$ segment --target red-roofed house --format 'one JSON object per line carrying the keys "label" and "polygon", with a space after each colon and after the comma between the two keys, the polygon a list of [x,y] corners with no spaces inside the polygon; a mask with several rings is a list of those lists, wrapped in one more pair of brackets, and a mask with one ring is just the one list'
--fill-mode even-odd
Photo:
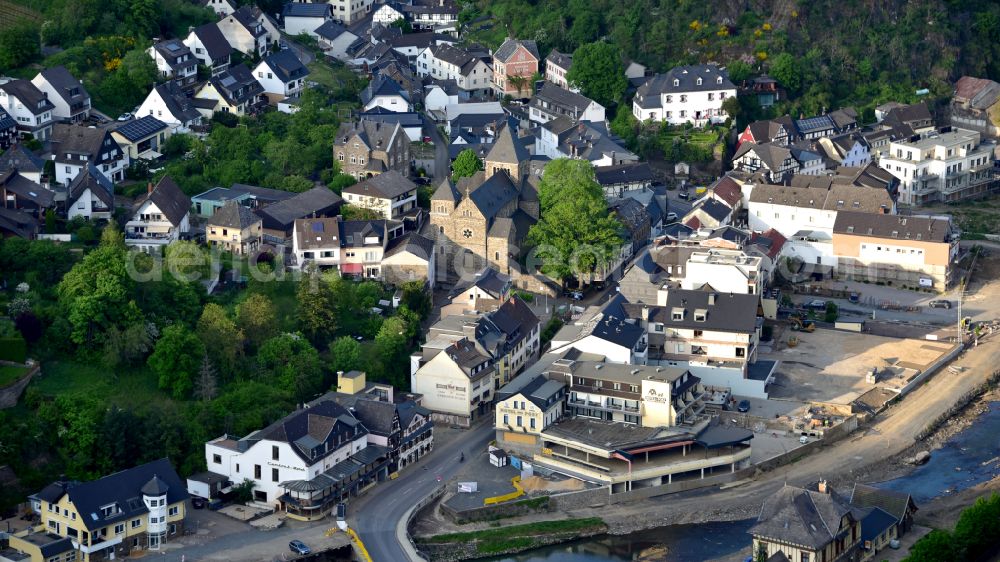
{"label": "red-roofed house", "polygon": [[742,190],[740,184],[730,177],[724,176],[717,181],[715,185],[710,188],[710,197],[718,200],[735,210],[740,206],[742,199]]}

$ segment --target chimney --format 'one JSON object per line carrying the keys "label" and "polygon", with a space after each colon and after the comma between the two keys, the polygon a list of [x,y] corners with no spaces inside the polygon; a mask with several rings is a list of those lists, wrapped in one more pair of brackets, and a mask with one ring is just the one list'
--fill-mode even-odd
{"label": "chimney", "polygon": [[822,479],[817,483],[817,488],[818,492],[825,494],[826,494],[830,493],[829,492],[826,479]]}
{"label": "chimney", "polygon": [[648,323],[649,317],[649,307],[645,306],[642,309],[641,314],[642,320],[644,324]]}
{"label": "chimney", "polygon": [[717,296],[717,294],[713,292],[708,294],[708,305],[715,305]]}
{"label": "chimney", "polygon": [[147,185],[147,194],[151,194],[153,191],[154,190],[154,186],[152,182],[150,180]]}

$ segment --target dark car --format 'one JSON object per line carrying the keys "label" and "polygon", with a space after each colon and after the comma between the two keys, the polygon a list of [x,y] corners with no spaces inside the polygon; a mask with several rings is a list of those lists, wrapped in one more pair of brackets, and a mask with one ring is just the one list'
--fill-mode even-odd
{"label": "dark car", "polygon": [[951,301],[945,300],[933,300],[927,305],[931,308],[951,309],[952,305]]}
{"label": "dark car", "polygon": [[689,192],[685,190],[686,191],[683,191],[679,192],[678,196],[680,199],[687,200],[691,197],[690,196]]}
{"label": "dark car", "polygon": [[289,546],[290,550],[295,553],[300,555],[304,555],[311,554],[311,549],[301,541],[296,539],[289,542]]}
{"label": "dark car", "polygon": [[750,401],[745,399],[738,402],[737,410],[742,413],[745,413],[749,411],[751,407]]}
{"label": "dark car", "polygon": [[195,496],[191,498],[192,507],[195,509],[203,509],[207,504],[207,500],[203,498]]}

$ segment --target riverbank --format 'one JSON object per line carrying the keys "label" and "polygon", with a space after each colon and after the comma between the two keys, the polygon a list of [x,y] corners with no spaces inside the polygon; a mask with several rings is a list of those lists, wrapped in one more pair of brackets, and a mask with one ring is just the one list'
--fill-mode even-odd
{"label": "riverbank", "polygon": [[554,544],[600,535],[607,532],[607,527],[600,518],[587,518],[549,521],[515,526],[437,535],[417,539],[417,546],[435,562],[452,562],[520,552]]}
{"label": "riverbank", "polygon": [[[796,475],[801,465],[808,461],[809,457],[767,473],[759,473],[756,478],[729,488],[726,496],[721,499],[719,489],[698,490],[627,504],[537,514],[505,520],[503,524],[534,524],[553,519],[590,516],[599,517],[605,522],[608,535],[626,535],[652,529],[688,524],[737,521],[756,518],[763,498],[761,490],[752,489],[770,480],[780,485],[782,474],[787,480]],[[956,435],[974,424],[979,417],[990,410],[989,403],[1000,401],[1000,392],[991,390],[969,401],[948,420],[936,425],[932,432],[905,448],[893,447],[889,437],[880,433],[878,419],[874,425],[863,427],[836,446],[851,450],[851,444],[864,440],[877,442],[886,438],[882,451],[896,454],[871,456],[868,463],[854,463],[854,467],[841,474],[819,472],[817,476],[825,478],[837,489],[847,494],[856,482],[883,482],[908,475],[919,468],[907,462],[921,451],[928,451],[932,455]],[[935,499],[921,508],[920,524],[935,527],[951,527],[962,509],[980,496],[1000,486],[995,480],[958,493]],[[576,540],[580,535],[560,534],[546,539],[545,545]],[[500,522],[454,526],[463,530],[491,528],[496,529]],[[451,529],[440,520],[435,520],[435,534]],[[728,562],[739,558],[738,554],[717,557],[715,562]],[[698,505],[692,509],[677,509],[683,503]],[[830,455],[831,451],[823,449],[817,455]],[[905,401],[896,408],[908,406]]]}

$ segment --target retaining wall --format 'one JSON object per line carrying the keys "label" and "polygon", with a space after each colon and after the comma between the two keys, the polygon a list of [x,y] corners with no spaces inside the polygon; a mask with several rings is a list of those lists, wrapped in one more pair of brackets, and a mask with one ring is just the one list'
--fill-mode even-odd
{"label": "retaining wall", "polygon": [[[20,396],[33,377],[40,371],[40,365],[35,363],[27,373],[15,382],[7,386],[0,389],[0,409],[10,408],[16,405]],[[16,365],[18,364],[5,362],[7,364]]]}

